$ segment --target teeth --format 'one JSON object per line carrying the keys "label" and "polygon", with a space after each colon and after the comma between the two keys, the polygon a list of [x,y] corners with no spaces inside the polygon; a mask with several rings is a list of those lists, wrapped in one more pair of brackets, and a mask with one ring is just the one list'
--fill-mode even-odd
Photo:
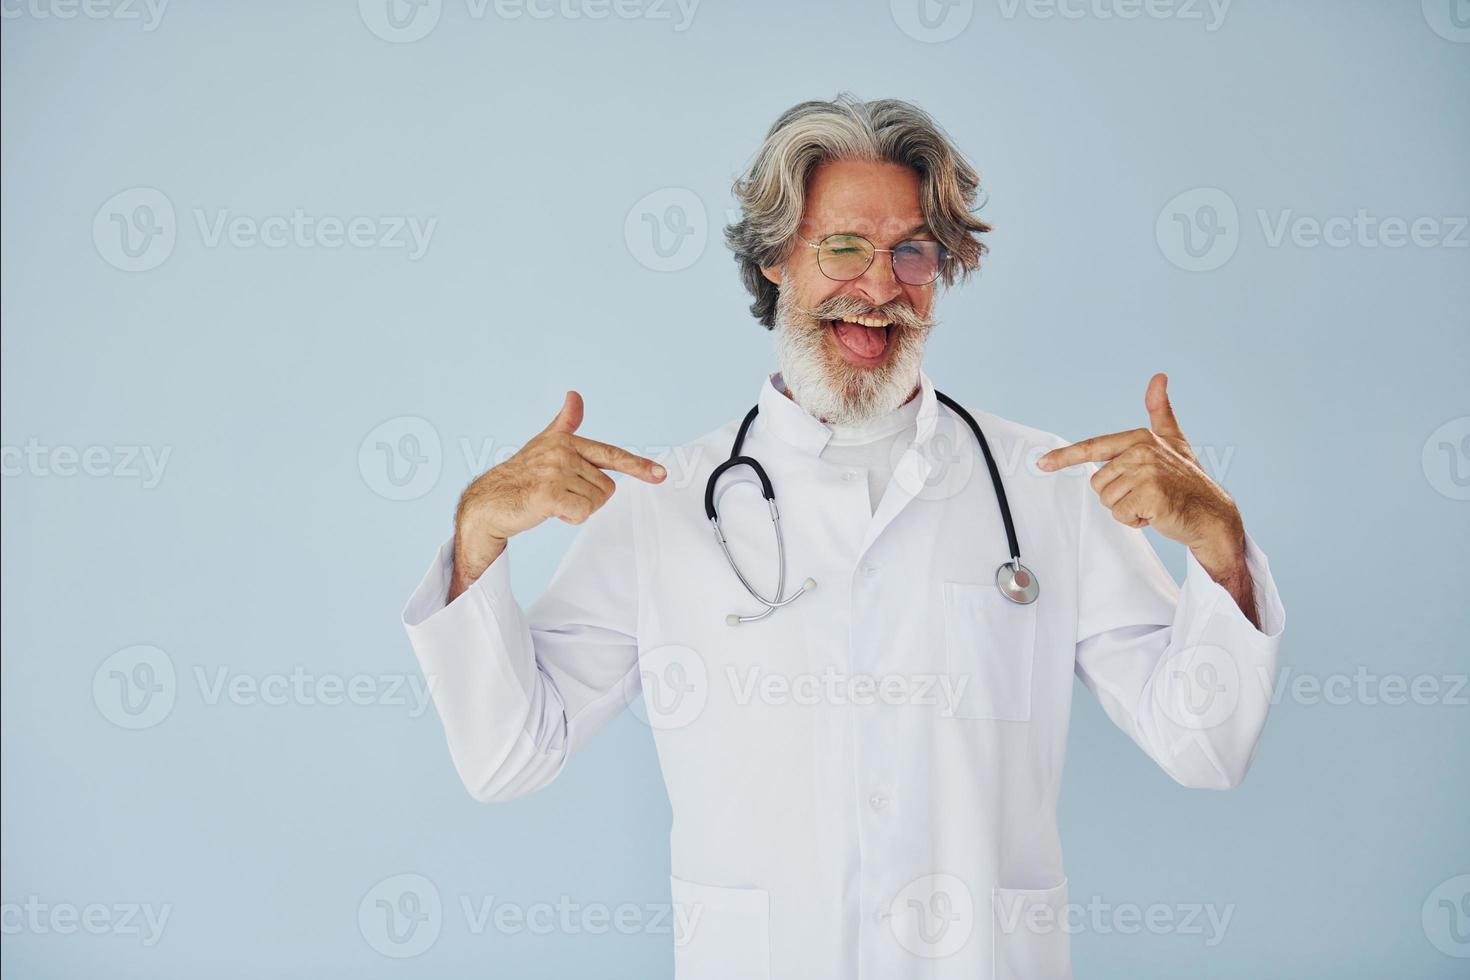
{"label": "teeth", "polygon": [[875,317],[863,316],[855,316],[847,318],[847,322],[855,323],[866,327],[877,328],[890,326],[892,322],[885,319]]}

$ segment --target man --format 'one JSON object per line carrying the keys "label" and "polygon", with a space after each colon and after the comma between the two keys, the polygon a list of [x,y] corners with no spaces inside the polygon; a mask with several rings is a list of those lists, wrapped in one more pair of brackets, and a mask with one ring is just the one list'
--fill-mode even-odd
{"label": "man", "polygon": [[[406,608],[405,626],[432,687],[458,773],[476,799],[503,801],[540,788],[642,687],[673,809],[672,852],[677,978],[1068,978],[1067,889],[1055,816],[1075,673],[1099,699],[1110,718],[1182,785],[1226,789],[1244,778],[1265,719],[1285,614],[1266,565],[1229,496],[1199,469],[1169,405],[1163,374],[1151,379],[1144,399],[1150,426],[1074,443],[977,411],[1013,521],[1007,521],[977,437],[919,369],[937,290],[978,267],[987,226],[973,215],[978,176],[928,116],[907,103],[842,98],[798,105],[778,119],[736,190],[743,218],[726,231],[762,324],[774,328],[780,372],[764,381],[740,454],[762,463],[780,510],[771,510],[752,467],[728,466],[711,493],[723,547],[705,513],[705,480],[732,452],[738,421],[693,442],[674,458],[696,460],[694,479],[670,481],[657,463],[577,435],[584,407],[573,391],[547,428],[463,493],[453,534]],[[509,591],[508,540],[551,517],[584,526],[545,594],[524,614]],[[1184,587],[1175,585],[1139,529],[1147,525],[1190,548]]]}

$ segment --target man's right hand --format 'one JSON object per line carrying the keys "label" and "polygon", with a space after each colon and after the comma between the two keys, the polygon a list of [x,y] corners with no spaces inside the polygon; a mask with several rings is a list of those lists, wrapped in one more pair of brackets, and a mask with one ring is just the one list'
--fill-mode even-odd
{"label": "man's right hand", "polygon": [[554,516],[570,524],[581,524],[610,498],[616,486],[603,470],[621,472],[655,484],[664,481],[667,472],[655,462],[617,447],[575,435],[583,419],[583,400],[576,391],[568,391],[561,410],[548,426],[509,459],[480,475],[463,493],[457,508],[454,549],[454,569],[449,594],[450,602],[467,589],[503,551],[509,538]]}

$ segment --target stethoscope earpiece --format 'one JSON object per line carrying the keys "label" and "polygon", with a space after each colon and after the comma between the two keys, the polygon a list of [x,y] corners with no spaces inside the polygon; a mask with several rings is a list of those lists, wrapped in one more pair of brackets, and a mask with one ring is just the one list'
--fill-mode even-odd
{"label": "stethoscope earpiece", "polygon": [[[762,619],[769,615],[775,609],[815,589],[817,584],[815,580],[809,577],[804,581],[800,590],[795,594],[780,602],[769,604],[767,609],[762,613],[750,616],[741,616],[732,612],[726,616],[726,623],[730,626],[736,626],[744,622]],[[758,601],[765,602],[767,601],[752,591]],[[778,599],[780,594],[778,589]]]}

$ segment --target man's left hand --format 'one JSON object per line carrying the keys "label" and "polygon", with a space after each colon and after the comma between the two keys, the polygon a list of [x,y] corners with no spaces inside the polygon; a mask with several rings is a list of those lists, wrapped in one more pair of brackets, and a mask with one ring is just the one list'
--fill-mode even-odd
{"label": "man's left hand", "polygon": [[1048,472],[1090,461],[1105,463],[1090,479],[1093,488],[1118,522],[1137,528],[1151,525],[1164,535],[1187,546],[1211,577],[1222,584],[1244,573],[1245,539],[1242,519],[1232,498],[1201,469],[1174,415],[1167,394],[1167,375],[1160,373],[1152,376],[1144,399],[1150,422],[1148,427],[1094,437],[1049,452],[1040,458],[1037,467]]}

